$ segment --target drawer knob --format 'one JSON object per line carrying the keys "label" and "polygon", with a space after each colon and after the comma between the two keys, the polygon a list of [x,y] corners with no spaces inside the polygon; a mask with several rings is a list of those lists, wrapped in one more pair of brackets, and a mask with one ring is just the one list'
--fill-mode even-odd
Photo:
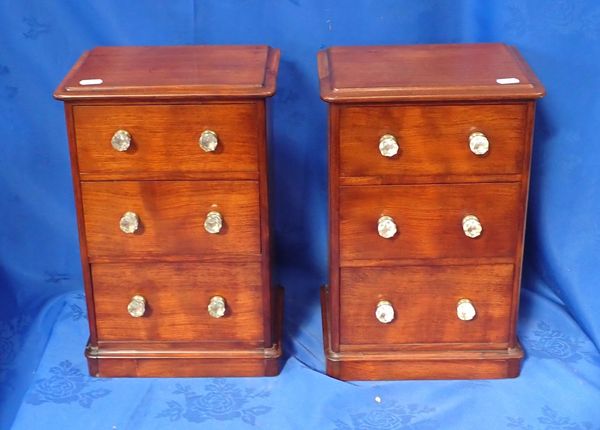
{"label": "drawer knob", "polygon": [[213,296],[210,300],[208,307],[208,312],[211,317],[216,318],[220,318],[224,316],[226,312],[226,303],[224,298],[220,296]]}
{"label": "drawer knob", "polygon": [[146,308],[146,300],[143,296],[139,295],[134,295],[131,300],[127,307],[128,312],[132,317],[136,318],[141,317],[145,314]]}
{"label": "drawer knob", "polygon": [[379,143],[379,149],[382,156],[388,157],[392,157],[396,155],[399,150],[399,146],[395,137],[389,134],[384,134],[386,135],[381,136]]}
{"label": "drawer knob", "polygon": [[382,237],[386,239],[391,238],[396,235],[397,231],[397,227],[392,217],[388,216],[381,216],[378,221],[378,234]]}
{"label": "drawer knob", "polygon": [[382,300],[378,302],[375,313],[375,315],[378,321],[384,324],[390,323],[394,320],[395,314],[394,308],[390,302],[385,300]]}
{"label": "drawer knob", "polygon": [[134,212],[129,211],[124,213],[121,218],[119,224],[121,231],[127,234],[133,234],[138,230],[139,226],[139,219],[138,215]]}
{"label": "drawer knob", "polygon": [[215,211],[210,211],[207,215],[204,223],[204,227],[207,232],[211,234],[218,234],[221,230],[223,226],[223,220],[222,216],[219,212]]}
{"label": "drawer knob", "polygon": [[202,149],[206,152],[214,152],[218,145],[218,139],[217,135],[214,131],[210,130],[206,130],[201,133],[199,140],[199,144]]}
{"label": "drawer knob", "polygon": [[112,137],[111,142],[112,147],[116,150],[120,152],[124,152],[128,150],[131,144],[131,135],[128,131],[124,130],[117,130]]}
{"label": "drawer knob", "polygon": [[474,319],[476,315],[476,310],[472,302],[468,299],[460,299],[457,304],[457,310],[456,310],[458,318],[463,321],[469,321]]}
{"label": "drawer knob", "polygon": [[477,216],[473,215],[468,215],[463,218],[462,223],[463,230],[465,235],[470,238],[476,238],[480,236],[482,232],[483,228]]}
{"label": "drawer knob", "polygon": [[469,146],[472,153],[476,155],[482,155],[486,154],[489,150],[489,141],[487,137],[483,133],[479,132],[474,132],[469,135]]}

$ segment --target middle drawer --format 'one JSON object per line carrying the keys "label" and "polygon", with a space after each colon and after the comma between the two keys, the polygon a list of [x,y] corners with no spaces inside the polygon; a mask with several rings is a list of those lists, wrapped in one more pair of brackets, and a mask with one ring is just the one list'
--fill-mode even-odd
{"label": "middle drawer", "polygon": [[84,221],[89,259],[93,262],[97,259],[119,260],[168,257],[218,256],[222,254],[260,254],[260,222],[258,184],[252,181],[211,182],[205,181],[144,181],[140,182],[120,181],[116,182],[85,182],[81,184]]}
{"label": "middle drawer", "polygon": [[[340,252],[342,265],[353,260],[381,260],[455,258],[510,257],[514,256],[524,208],[520,202],[520,183],[489,183],[482,184],[397,185],[389,186],[362,186],[342,187],[340,194]],[[479,234],[474,237],[468,237],[468,227],[475,228],[471,233],[477,234],[476,222],[480,227]],[[470,216],[474,217],[465,225],[465,219]]]}

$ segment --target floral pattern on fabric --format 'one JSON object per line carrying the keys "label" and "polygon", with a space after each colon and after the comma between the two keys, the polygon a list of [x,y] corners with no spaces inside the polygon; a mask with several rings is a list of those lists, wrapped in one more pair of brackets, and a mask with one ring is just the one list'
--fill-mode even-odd
{"label": "floral pattern on fabric", "polygon": [[193,391],[191,387],[178,384],[173,394],[184,396],[184,402],[173,400],[167,402],[168,408],[157,415],[157,417],[165,417],[175,422],[182,418],[190,422],[199,423],[210,420],[225,421],[238,419],[247,424],[254,426],[258,416],[266,414],[271,411],[271,407],[260,404],[253,404],[258,399],[263,399],[270,396],[270,391],[257,391],[251,388],[243,389],[230,382],[219,379],[215,379],[205,387],[205,393],[199,394]]}
{"label": "floral pattern on fabric", "polygon": [[89,408],[95,400],[108,395],[111,391],[105,388],[91,388],[90,385],[95,385],[102,382],[107,381],[107,379],[93,379],[86,376],[80,369],[76,367],[69,361],[65,360],[57,366],[51,368],[48,377],[36,381],[34,387],[27,400],[28,403],[35,405],[46,403],[67,404],[76,403],[85,408]]}

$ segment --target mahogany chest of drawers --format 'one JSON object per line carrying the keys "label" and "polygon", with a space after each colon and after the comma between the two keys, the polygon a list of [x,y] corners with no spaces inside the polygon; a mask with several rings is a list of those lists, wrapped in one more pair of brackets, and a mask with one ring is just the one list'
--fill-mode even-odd
{"label": "mahogany chest of drawers", "polygon": [[271,287],[267,153],[268,125],[267,99],[274,94],[280,51],[264,46],[185,46],[177,47],[101,47],[85,53],[56,90],[55,97],[64,101],[76,198],[84,282],[89,314],[90,337],[86,352],[91,374],[98,376],[253,376],[278,374],[280,352],[281,292]]}
{"label": "mahogany chest of drawers", "polygon": [[535,103],[544,93],[543,87],[514,48],[500,44],[365,47],[334,47],[318,53],[321,98],[329,103],[329,171],[330,283],[322,292],[323,322],[328,374],[341,379],[460,379],[517,377],[523,355],[516,333]]}

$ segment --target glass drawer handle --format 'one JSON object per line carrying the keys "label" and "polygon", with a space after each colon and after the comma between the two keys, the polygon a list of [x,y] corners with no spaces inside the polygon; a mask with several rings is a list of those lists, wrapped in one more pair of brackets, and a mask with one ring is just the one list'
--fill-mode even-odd
{"label": "glass drawer handle", "polygon": [[388,216],[383,216],[379,218],[377,226],[378,234],[385,239],[389,239],[395,236],[397,232],[397,227],[395,222],[392,217]]}
{"label": "glass drawer handle", "polygon": [[120,230],[124,233],[129,234],[133,234],[138,230],[139,226],[139,219],[138,215],[134,212],[128,211],[123,214],[120,220],[119,224]]}
{"label": "glass drawer handle", "polygon": [[394,320],[395,314],[394,308],[390,302],[386,300],[382,300],[377,303],[375,314],[378,321],[384,324],[390,323]]}
{"label": "glass drawer handle", "polygon": [[217,211],[210,211],[207,215],[204,223],[204,227],[207,232],[211,234],[218,234],[221,230],[223,226],[223,218],[221,214]]}
{"label": "glass drawer handle", "polygon": [[116,131],[113,135],[111,141],[111,145],[116,151],[123,152],[127,151],[130,147],[132,138],[131,139],[131,135],[128,131],[120,129]]}
{"label": "glass drawer handle", "polygon": [[213,296],[210,300],[208,307],[208,312],[211,317],[216,318],[220,318],[224,316],[227,310],[226,305],[225,299],[221,296]]}
{"label": "glass drawer handle", "polygon": [[399,150],[399,146],[396,139],[393,135],[389,134],[384,134],[386,135],[381,136],[379,142],[379,150],[381,154],[386,157],[392,157],[396,155]]}
{"label": "glass drawer handle", "polygon": [[143,296],[139,295],[134,295],[131,300],[127,307],[127,310],[131,317],[137,318],[141,317],[145,314],[146,308],[146,300]]}
{"label": "glass drawer handle", "polygon": [[482,155],[486,154],[489,150],[490,143],[487,137],[481,132],[474,132],[469,135],[469,146],[472,153],[476,155]]}
{"label": "glass drawer handle", "polygon": [[475,238],[479,237],[482,233],[483,229],[481,224],[477,216],[473,215],[468,215],[463,218],[462,223],[463,231],[466,236],[470,238]]}
{"label": "glass drawer handle", "polygon": [[199,140],[199,146],[206,152],[214,152],[218,145],[218,136],[214,131],[210,130],[206,130],[201,133]]}
{"label": "glass drawer handle", "polygon": [[472,302],[468,299],[460,299],[457,304],[457,308],[456,310],[458,318],[463,321],[469,321],[474,319],[477,313],[475,308]]}

